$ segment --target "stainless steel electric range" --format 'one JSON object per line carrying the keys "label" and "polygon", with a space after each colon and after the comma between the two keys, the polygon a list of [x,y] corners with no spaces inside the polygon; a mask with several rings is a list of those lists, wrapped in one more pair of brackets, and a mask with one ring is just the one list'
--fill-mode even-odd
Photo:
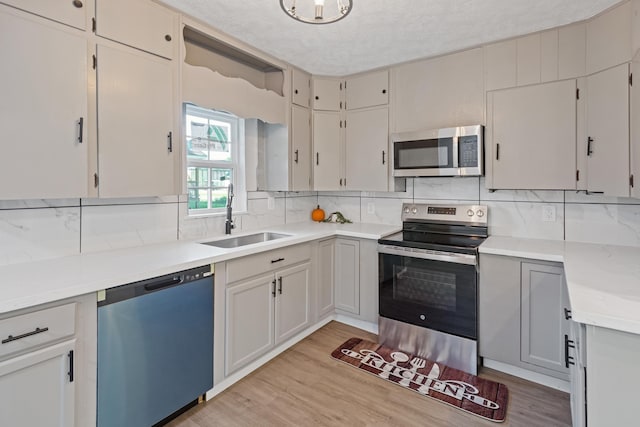
{"label": "stainless steel electric range", "polygon": [[404,204],[402,208],[403,231],[378,241],[379,264],[379,343],[477,375],[477,298],[478,276],[478,247],[488,236],[487,207],[478,205],[452,205]]}

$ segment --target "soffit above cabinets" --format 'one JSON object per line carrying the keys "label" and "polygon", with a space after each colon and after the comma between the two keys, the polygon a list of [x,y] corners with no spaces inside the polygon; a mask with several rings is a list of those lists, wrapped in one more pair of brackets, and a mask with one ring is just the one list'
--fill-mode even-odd
{"label": "soffit above cabinets", "polygon": [[217,0],[160,0],[165,3],[275,57],[316,75],[342,76],[421,58],[430,57],[464,49],[482,44],[556,27],[589,18],[619,3],[619,0],[487,0],[354,0],[354,8],[344,20],[326,25],[310,25],[293,20],[284,13],[276,0],[247,0],[239,1]]}

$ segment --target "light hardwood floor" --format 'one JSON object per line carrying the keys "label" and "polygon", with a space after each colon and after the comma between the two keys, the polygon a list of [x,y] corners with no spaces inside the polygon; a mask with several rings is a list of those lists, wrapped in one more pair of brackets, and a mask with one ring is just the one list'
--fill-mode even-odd
{"label": "light hardwood floor", "polygon": [[510,394],[506,421],[499,425],[448,406],[434,399],[427,398],[332,359],[329,354],[348,338],[359,337],[375,341],[376,335],[334,321],[303,340],[211,400],[192,409],[170,423],[169,427],[252,426],[502,426],[571,426],[568,394],[532,383],[486,368],[481,369],[480,376],[507,384]]}

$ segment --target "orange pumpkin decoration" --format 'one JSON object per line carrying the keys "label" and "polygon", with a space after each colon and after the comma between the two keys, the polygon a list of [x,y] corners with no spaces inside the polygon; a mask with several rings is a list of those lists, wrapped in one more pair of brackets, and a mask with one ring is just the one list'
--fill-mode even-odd
{"label": "orange pumpkin decoration", "polygon": [[312,220],[318,222],[322,222],[325,218],[325,212],[318,206],[312,211],[311,216]]}

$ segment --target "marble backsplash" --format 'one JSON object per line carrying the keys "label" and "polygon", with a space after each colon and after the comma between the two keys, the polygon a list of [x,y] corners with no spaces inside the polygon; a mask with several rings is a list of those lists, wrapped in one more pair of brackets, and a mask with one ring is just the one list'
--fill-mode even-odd
{"label": "marble backsplash", "polygon": [[[254,230],[284,224],[310,220],[310,212],[318,204],[329,214],[336,211],[355,222],[400,224],[400,209],[403,202],[451,204],[456,203],[486,204],[489,208],[489,233],[496,235],[636,246],[640,246],[640,200],[628,198],[613,198],[570,191],[546,191],[500,190],[490,193],[484,188],[484,178],[469,177],[465,178],[435,178],[407,179],[406,191],[385,193],[358,192],[252,192],[248,194],[247,213],[234,214],[237,232]],[[191,240],[224,235],[224,216],[188,217],[186,199],[181,196],[130,199],[80,199],[0,201],[0,265],[98,251],[178,240]],[[555,212],[555,221],[544,221],[542,211],[550,206]]]}

